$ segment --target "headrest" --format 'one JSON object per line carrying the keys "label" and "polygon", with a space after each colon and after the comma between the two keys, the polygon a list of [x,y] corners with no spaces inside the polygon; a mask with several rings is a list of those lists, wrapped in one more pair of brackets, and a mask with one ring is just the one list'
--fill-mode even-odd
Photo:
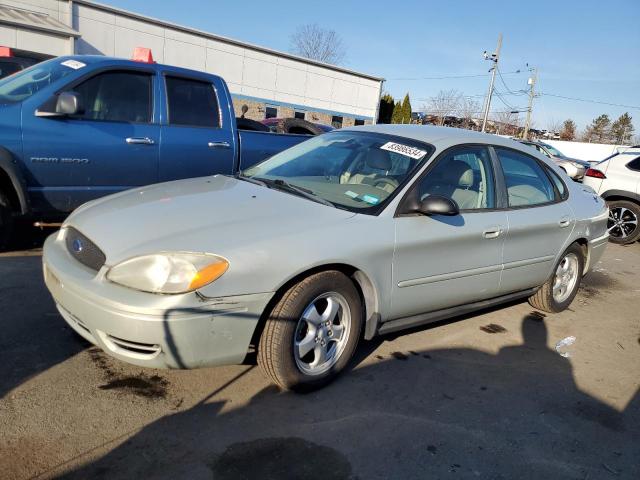
{"label": "headrest", "polygon": [[383,150],[378,149],[374,149],[367,152],[366,162],[367,166],[374,169],[386,171],[391,170],[391,161],[388,152]]}
{"label": "headrest", "polygon": [[444,179],[448,184],[463,187],[471,187],[474,183],[474,173],[467,163],[456,160],[449,163],[444,173]]}

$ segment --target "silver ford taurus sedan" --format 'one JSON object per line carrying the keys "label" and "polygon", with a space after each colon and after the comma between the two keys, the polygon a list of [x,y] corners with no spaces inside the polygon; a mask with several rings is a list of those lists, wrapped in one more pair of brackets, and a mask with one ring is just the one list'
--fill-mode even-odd
{"label": "silver ford taurus sedan", "polygon": [[188,368],[240,363],[253,348],[266,375],[285,389],[310,389],[326,384],[347,365],[360,339],[432,322],[510,300],[525,298],[536,308],[556,313],[570,306],[583,276],[600,258],[607,242],[607,207],[589,187],[566,181],[552,161],[513,140],[453,128],[383,125],[343,129],[312,138],[233,177],[220,175],[172,182],[127,191],[83,205],[70,216],[61,230],[46,241],[43,260],[45,280],[63,318],[75,331],[116,358],[145,367]]}

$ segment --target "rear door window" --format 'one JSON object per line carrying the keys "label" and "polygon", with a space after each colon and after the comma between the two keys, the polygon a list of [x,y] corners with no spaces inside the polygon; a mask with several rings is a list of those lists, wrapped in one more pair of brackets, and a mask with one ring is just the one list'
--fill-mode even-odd
{"label": "rear door window", "polygon": [[533,206],[548,203],[555,201],[555,192],[553,184],[539,163],[533,158],[525,154],[509,149],[494,147],[501,164],[507,189],[509,207]]}
{"label": "rear door window", "polygon": [[79,94],[84,112],[74,117],[89,120],[137,123],[150,123],[152,116],[152,76],[148,73],[124,71],[109,71],[97,75],[76,86],[73,90]]}
{"label": "rear door window", "polygon": [[166,85],[168,100],[168,122],[172,125],[211,128],[218,128],[220,124],[220,115],[219,106],[215,90],[212,84],[204,81],[167,76]]}

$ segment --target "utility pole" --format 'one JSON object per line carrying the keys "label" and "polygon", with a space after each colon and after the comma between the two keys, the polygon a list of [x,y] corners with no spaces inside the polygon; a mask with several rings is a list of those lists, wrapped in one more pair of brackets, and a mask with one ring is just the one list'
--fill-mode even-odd
{"label": "utility pole", "polygon": [[535,86],[537,79],[537,70],[535,67],[531,69],[532,75],[528,80],[528,84],[530,85],[529,102],[525,126],[523,133],[523,139],[528,139],[528,135],[530,126],[531,116],[532,112],[533,100],[535,96]]}
{"label": "utility pole", "polygon": [[502,33],[500,33],[498,40],[496,51],[490,56],[485,50],[484,55],[485,60],[489,60],[493,62],[493,65],[490,71],[492,72],[487,99],[485,105],[484,115],[483,120],[481,132],[485,132],[487,122],[489,113],[490,107],[494,86],[495,78],[498,66],[499,58],[502,42]]}

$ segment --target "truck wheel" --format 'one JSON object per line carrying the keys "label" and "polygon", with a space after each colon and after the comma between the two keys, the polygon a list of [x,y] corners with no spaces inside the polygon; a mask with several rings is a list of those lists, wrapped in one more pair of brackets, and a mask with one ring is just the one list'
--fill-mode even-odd
{"label": "truck wheel", "polygon": [[295,134],[314,135],[318,135],[324,133],[322,129],[316,125],[303,119],[291,118],[286,118],[279,121],[276,126],[276,132],[279,133]]}
{"label": "truck wheel", "polygon": [[529,303],[535,308],[546,312],[553,313],[561,312],[569,307],[578,291],[583,274],[584,266],[584,257],[583,250],[578,244],[574,243],[563,253],[559,261],[556,265],[553,275],[536,293],[529,298]]}
{"label": "truck wheel", "polygon": [[0,251],[6,249],[9,243],[13,231],[14,223],[13,214],[9,200],[1,191],[0,194]]}
{"label": "truck wheel", "polygon": [[291,287],[273,308],[268,317],[258,345],[258,363],[267,375],[280,387],[287,390],[307,391],[319,388],[331,382],[349,362],[357,346],[360,335],[362,320],[362,307],[358,292],[350,279],[339,271],[326,271],[309,276]]}
{"label": "truck wheel", "polygon": [[626,244],[635,242],[640,236],[640,205],[629,201],[621,200],[607,202],[609,209],[609,215],[607,227],[610,236],[609,241],[616,244]]}
{"label": "truck wheel", "polygon": [[245,118],[238,117],[236,120],[236,124],[238,129],[243,130],[257,131],[266,132],[270,132],[269,127],[257,121]]}

